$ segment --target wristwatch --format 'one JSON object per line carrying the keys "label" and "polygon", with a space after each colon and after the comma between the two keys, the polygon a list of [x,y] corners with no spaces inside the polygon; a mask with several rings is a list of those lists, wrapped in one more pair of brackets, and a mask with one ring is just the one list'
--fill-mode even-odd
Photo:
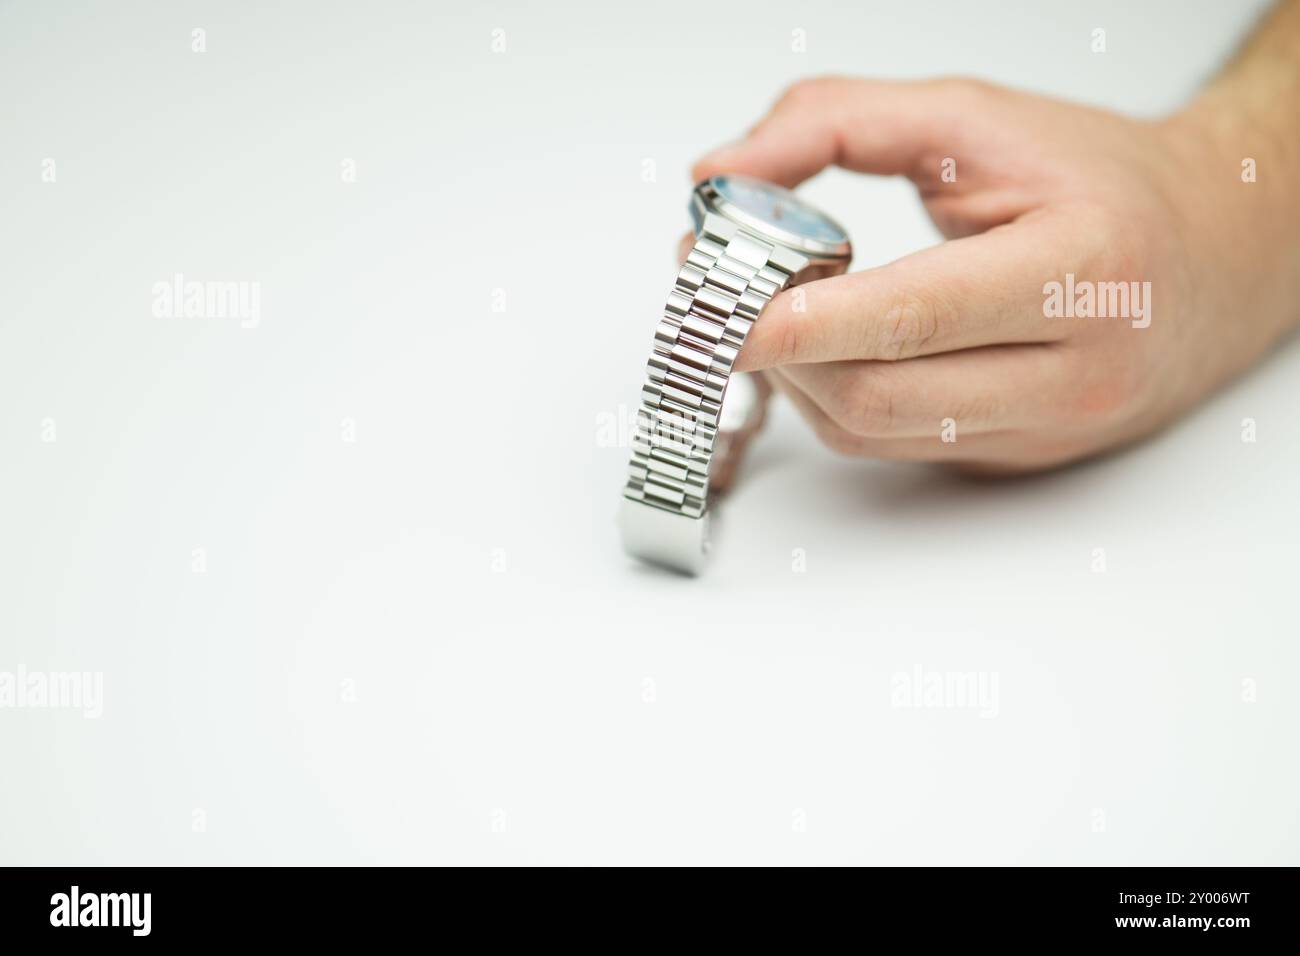
{"label": "wristwatch", "polygon": [[767,393],[756,377],[731,374],[749,331],[776,293],[797,283],[844,272],[852,255],[847,232],[830,218],[782,187],[746,177],[722,174],[703,181],[694,188],[689,207],[697,240],[679,272],[657,327],[633,438],[633,452],[619,518],[626,552],[649,562],[694,575],[702,570],[710,545],[711,475],[715,498],[734,473],[738,458],[761,423]]}

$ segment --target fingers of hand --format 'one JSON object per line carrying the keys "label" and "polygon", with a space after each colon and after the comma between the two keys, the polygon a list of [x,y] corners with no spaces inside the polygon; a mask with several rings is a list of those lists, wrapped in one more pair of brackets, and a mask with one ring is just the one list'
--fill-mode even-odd
{"label": "fingers of hand", "polygon": [[765,372],[777,390],[790,400],[823,444],[835,452],[846,456],[909,461],[938,462],[977,462],[989,459],[992,452],[1009,453],[1012,449],[1006,437],[1013,433],[996,432],[972,434],[958,441],[944,442],[938,434],[931,437],[867,437],[852,432],[836,423],[820,406],[780,370]]}
{"label": "fingers of hand", "polygon": [[[920,358],[904,362],[841,362],[780,368],[779,378],[798,390],[836,428],[857,439],[921,439],[940,445],[981,434],[1039,428],[1066,418],[1071,408],[1064,385],[1067,355],[1053,346],[1002,346]],[[952,455],[949,449],[933,448],[935,457]]]}
{"label": "fingers of hand", "polygon": [[747,174],[792,187],[834,163],[857,171],[887,175],[900,174],[915,178],[919,170],[952,149],[953,131],[978,112],[977,101],[995,96],[988,87],[971,81],[947,80],[917,82],[889,82],[829,76],[803,80],[786,89],[764,118],[742,139],[722,147],[699,161],[692,171],[696,181],[723,173]]}
{"label": "fingers of hand", "polygon": [[1060,279],[1077,256],[1067,247],[1059,223],[1019,222],[977,236],[950,241],[877,268],[812,282],[779,294],[766,308],[747,337],[736,366],[743,370],[838,360],[898,360],[990,345],[1060,341],[1072,327],[1044,317],[1044,283]]}

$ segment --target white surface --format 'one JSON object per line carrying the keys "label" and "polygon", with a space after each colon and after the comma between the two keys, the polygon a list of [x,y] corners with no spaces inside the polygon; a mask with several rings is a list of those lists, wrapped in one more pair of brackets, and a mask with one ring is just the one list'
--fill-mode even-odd
{"label": "white surface", "polygon": [[[103,718],[65,710],[0,709],[0,863],[490,862],[1298,863],[1296,550],[1300,348],[1293,346],[1154,443],[1069,473],[999,485],[967,484],[918,468],[836,460],[782,406],[727,514],[710,576],[694,583],[633,566],[619,553],[613,520],[627,452],[603,440],[602,423],[631,407],[685,217],[690,159],[747,126],[793,77],[829,70],[898,77],[964,73],[1150,115],[1177,104],[1233,46],[1260,4],[1168,3],[529,5],[366,4],[330,15],[309,3],[235,13],[229,4],[89,5],[76,15],[34,2],[0,7],[0,667],[103,672]],[[851,229],[861,264],[884,261],[935,238],[907,185],[828,173],[805,190]],[[261,282],[261,322],[153,317],[151,288],[174,275]],[[894,675],[915,670],[996,676],[996,712],[894,707]],[[1094,26],[1107,28],[1109,53],[1088,52]],[[207,53],[191,53],[191,28],[207,29]],[[789,52],[793,28],[807,30],[808,53]],[[1244,417],[1258,421],[1257,443],[1239,440]],[[505,29],[507,52],[491,53],[492,29]],[[41,182],[43,159],[56,159],[57,183]],[[340,182],[343,159],[356,160],[357,182]]]}

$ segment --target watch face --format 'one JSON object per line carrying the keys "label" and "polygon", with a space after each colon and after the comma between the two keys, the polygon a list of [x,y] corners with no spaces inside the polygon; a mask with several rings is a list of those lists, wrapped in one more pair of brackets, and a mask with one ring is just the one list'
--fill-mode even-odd
{"label": "watch face", "polygon": [[734,175],[719,175],[709,181],[720,198],[742,212],[774,227],[810,240],[825,243],[843,243],[849,241],[846,232],[832,220],[800,199],[791,191],[762,181]]}

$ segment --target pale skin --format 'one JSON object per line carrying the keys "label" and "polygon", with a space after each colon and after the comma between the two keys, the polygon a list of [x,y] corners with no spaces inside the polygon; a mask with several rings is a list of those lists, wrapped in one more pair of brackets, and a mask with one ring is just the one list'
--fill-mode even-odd
{"label": "pale skin", "polygon": [[[1221,76],[1185,109],[1161,121],[1145,121],[966,80],[895,83],[832,77],[796,83],[743,139],[708,155],[692,169],[696,181],[721,173],[745,174],[792,187],[832,165],[867,174],[907,176],[946,241],[888,264],[806,284],[776,297],[749,334],[736,368],[761,372],[792,401],[827,446],[846,455],[946,463],[969,472],[1000,474],[1046,469],[1127,445],[1167,425],[1268,352],[1300,321],[1300,14],[1300,0],[1278,6]],[[1068,272],[1081,281],[1150,283],[1150,324],[1138,329],[1126,318],[1045,317],[1045,284],[1064,281]],[[1255,182],[1242,180],[1250,159]]]}

